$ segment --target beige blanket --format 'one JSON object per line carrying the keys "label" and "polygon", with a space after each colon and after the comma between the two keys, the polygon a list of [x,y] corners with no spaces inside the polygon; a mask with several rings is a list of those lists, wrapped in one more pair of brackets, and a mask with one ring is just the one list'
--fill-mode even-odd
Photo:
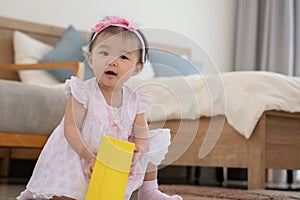
{"label": "beige blanket", "polygon": [[250,137],[260,117],[264,111],[271,110],[278,110],[292,112],[300,112],[300,77],[290,77],[270,72],[228,72],[215,75],[196,75],[184,77],[171,77],[157,78],[140,81],[135,80],[127,82],[129,86],[138,90],[150,92],[153,96],[153,103],[147,114],[148,120],[155,121],[164,121],[172,119],[196,119],[202,116],[206,116],[225,115],[229,124],[246,138]]}

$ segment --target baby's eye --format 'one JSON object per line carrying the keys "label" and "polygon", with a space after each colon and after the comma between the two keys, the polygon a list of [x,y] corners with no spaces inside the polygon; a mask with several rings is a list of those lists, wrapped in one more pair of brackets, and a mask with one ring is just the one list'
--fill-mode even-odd
{"label": "baby's eye", "polygon": [[99,54],[103,56],[108,56],[108,52],[105,51],[101,51]]}
{"label": "baby's eye", "polygon": [[123,59],[128,59],[128,57],[124,55],[121,55],[120,58]]}

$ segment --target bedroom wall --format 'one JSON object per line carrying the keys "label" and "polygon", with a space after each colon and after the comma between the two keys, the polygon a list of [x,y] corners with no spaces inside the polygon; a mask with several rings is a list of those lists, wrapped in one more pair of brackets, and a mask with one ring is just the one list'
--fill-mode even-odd
{"label": "bedroom wall", "polygon": [[[73,24],[77,29],[89,31],[91,26],[95,24],[99,19],[106,15],[120,15],[134,20],[143,28],[167,29],[182,35],[189,40],[196,44],[193,48],[192,58],[206,65],[210,62],[204,56],[199,54],[197,44],[203,46],[218,67],[219,71],[228,71],[232,69],[233,61],[233,47],[235,10],[236,0],[229,0],[225,1],[221,0],[154,0],[151,1],[131,0],[126,1],[116,0],[105,1],[101,0],[87,0],[83,1],[65,0],[53,0],[49,1],[31,0],[22,1],[16,0],[0,0],[0,15],[3,16],[64,27]],[[185,45],[184,41],[179,41],[170,37],[160,41],[176,45]]]}

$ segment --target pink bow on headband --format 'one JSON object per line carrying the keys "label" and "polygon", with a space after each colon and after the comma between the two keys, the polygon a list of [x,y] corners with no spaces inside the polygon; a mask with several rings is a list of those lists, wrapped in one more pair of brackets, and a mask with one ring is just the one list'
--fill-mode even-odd
{"label": "pink bow on headband", "polygon": [[110,26],[116,26],[126,28],[128,30],[132,31],[136,31],[137,29],[137,28],[133,23],[126,20],[117,16],[110,16],[101,21],[97,24],[91,29],[93,32],[98,33],[100,32],[104,29]]}

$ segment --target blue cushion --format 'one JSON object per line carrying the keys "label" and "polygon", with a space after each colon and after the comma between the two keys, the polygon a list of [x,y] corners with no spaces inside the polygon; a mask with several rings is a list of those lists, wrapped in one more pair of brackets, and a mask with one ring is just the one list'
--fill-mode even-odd
{"label": "blue cushion", "polygon": [[[51,62],[67,62],[72,61],[79,62],[83,62],[85,59],[82,52],[81,47],[86,45],[89,43],[88,42],[83,35],[79,32],[71,25],[66,29],[66,30],[59,41],[56,43],[55,48],[48,53],[40,60],[39,61],[40,63]],[[48,70],[57,80],[61,82],[65,82],[65,80],[70,78],[73,74],[73,69],[58,69],[56,70]],[[92,77],[93,75],[92,71],[86,64],[85,71],[85,75],[84,79],[88,79]]]}
{"label": "blue cushion", "polygon": [[165,77],[185,75],[200,74],[199,63],[192,62],[180,56],[173,53],[161,50],[155,49],[149,49],[149,59],[152,65],[155,72],[155,77]]}

